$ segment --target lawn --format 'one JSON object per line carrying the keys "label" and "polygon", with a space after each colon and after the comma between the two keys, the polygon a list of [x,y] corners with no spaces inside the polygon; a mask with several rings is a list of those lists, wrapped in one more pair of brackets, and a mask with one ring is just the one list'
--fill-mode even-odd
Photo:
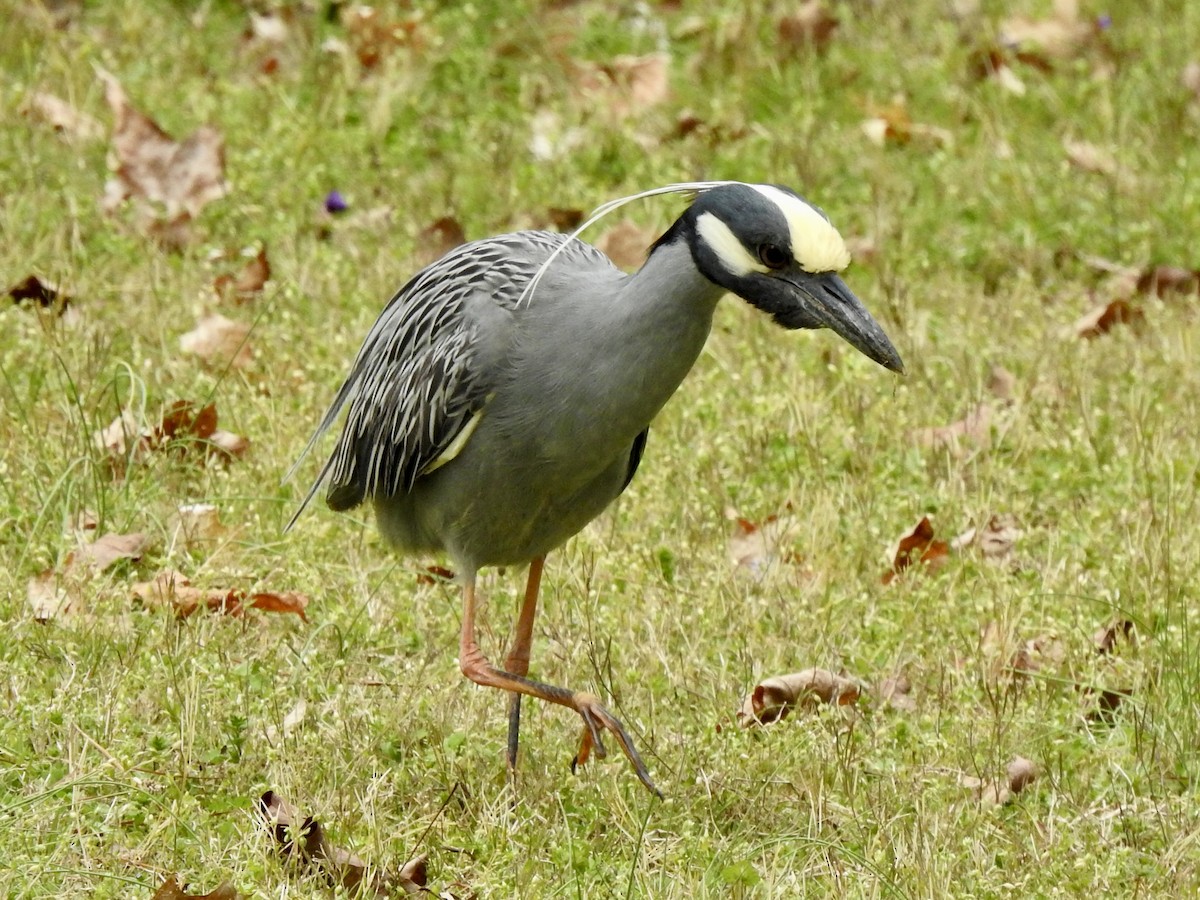
{"label": "lawn", "polygon": [[[808,897],[1183,896],[1200,892],[1200,536],[1200,395],[1197,228],[1200,210],[1200,5],[1180,0],[1099,4],[921,0],[905,3],[409,2],[369,9],[325,2],[0,2],[0,288],[0,848],[0,894],[11,897],[150,897],[172,875],[201,895],[227,881],[240,897],[296,898],[352,893],[332,867],[284,859],[257,805],[272,790],[385,881],[426,853],[429,889],[442,897]],[[331,440],[283,484],[381,307],[406,278],[457,241],[530,227],[567,228],[600,203],[666,183],[707,179],[785,183],[823,207],[856,253],[845,278],[895,340],[908,374],[889,374],[826,332],[784,332],[734,297],[722,301],[705,354],[653,427],[640,473],[616,506],[548,559],[531,674],[601,695],[629,727],[666,799],[652,798],[617,751],[571,774],[579,720],[566,710],[526,701],[520,769],[510,784],[503,759],[506,698],[466,682],[457,667],[460,591],[437,573],[447,560],[395,558],[376,535],[367,510],[335,515],[318,502],[284,533]],[[745,729],[737,710],[761,680],[813,667],[846,679],[842,704],[804,699],[782,720]],[[629,265],[684,207],[682,197],[631,204],[584,233]],[[483,574],[483,650],[503,658],[524,576],[514,570]],[[197,130],[187,173],[161,159]]]}

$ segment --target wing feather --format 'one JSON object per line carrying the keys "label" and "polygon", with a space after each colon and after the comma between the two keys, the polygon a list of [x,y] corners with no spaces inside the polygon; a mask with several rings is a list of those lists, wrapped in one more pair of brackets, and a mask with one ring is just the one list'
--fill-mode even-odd
{"label": "wing feather", "polygon": [[[368,498],[408,492],[421,475],[437,467],[450,447],[460,452],[469,434],[456,444],[464,428],[472,428],[493,390],[497,372],[482,359],[481,342],[495,335],[480,335],[480,323],[472,311],[481,293],[503,310],[516,311],[523,290],[540,267],[567,238],[557,233],[522,232],[463,245],[421,271],[393,296],[369,332],[346,379],[299,458],[285,477],[286,481],[348,406],[341,437],[287,528],[293,524],[323,484],[329,484],[328,503],[335,510],[350,509]],[[607,259],[593,248],[573,239],[560,260],[609,265]]]}

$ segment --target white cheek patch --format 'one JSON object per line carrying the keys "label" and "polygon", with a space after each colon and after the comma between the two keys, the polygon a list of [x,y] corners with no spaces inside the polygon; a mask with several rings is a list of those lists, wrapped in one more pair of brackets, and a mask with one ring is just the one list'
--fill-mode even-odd
{"label": "white cheek patch", "polygon": [[707,212],[699,216],[696,223],[697,233],[714,251],[722,265],[734,275],[744,276],[753,272],[765,273],[770,270],[750,253],[728,226],[713,213]]}
{"label": "white cheek patch", "polygon": [[798,198],[773,186],[756,184],[752,187],[778,206],[789,226],[793,255],[798,265],[804,270],[811,273],[840,272],[850,264],[850,254],[842,238],[836,229],[811,206]]}

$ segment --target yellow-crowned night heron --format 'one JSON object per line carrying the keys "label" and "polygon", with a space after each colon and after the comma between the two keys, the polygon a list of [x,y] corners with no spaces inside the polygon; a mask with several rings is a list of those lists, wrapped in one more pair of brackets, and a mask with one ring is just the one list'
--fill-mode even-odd
{"label": "yellow-crowned night heron", "polygon": [[[569,707],[582,717],[584,726],[577,763],[605,754],[601,731],[612,733],[647,788],[658,793],[625,728],[594,696],[527,679],[532,631],[545,556],[602,512],[628,486],[641,460],[649,425],[691,369],[708,336],[716,303],[725,292],[735,293],[788,329],[829,328],[871,359],[896,372],[904,371],[897,350],[838,274],[850,261],[844,241],[822,212],[793,192],[778,186],[721,182],[702,185],[688,209],[653,245],[641,270],[625,275],[600,251],[570,236],[532,231],[507,234],[462,245],[421,271],[392,298],[370,331],[347,378],[310,441],[309,449],[348,405],[343,433],[303,504],[327,481],[329,507],[342,512],[370,500],[384,538],[403,553],[445,552],[458,567],[464,598],[459,665],[473,683],[511,691],[508,756],[515,764],[521,693]],[[475,642],[476,573],[481,566],[530,565],[511,652],[502,670],[489,663]]]}

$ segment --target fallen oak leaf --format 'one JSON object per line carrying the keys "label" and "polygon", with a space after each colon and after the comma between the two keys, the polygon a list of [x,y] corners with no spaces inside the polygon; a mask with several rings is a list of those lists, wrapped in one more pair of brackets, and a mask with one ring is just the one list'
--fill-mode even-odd
{"label": "fallen oak leaf", "polygon": [[283,797],[269,790],[258,799],[257,808],[279,847],[281,854],[320,871],[332,887],[341,886],[351,893],[386,897],[399,890],[412,894],[421,892],[425,887],[427,875],[427,858],[423,853],[411,860],[394,876],[388,876],[378,871],[369,871],[366,863],[356,855],[332,844],[320,823],[312,817],[304,817]]}
{"label": "fallen oak leaf", "polygon": [[266,283],[271,277],[271,267],[267,255],[267,249],[265,243],[255,256],[249,260],[237,275],[223,274],[214,279],[214,289],[219,297],[232,299],[238,303],[245,303],[261,293]]}
{"label": "fallen oak leaf", "polygon": [[896,576],[915,563],[920,563],[925,571],[929,572],[938,569],[947,561],[951,549],[948,542],[934,540],[934,530],[928,516],[924,516],[911,531],[901,537],[892,556],[892,567],[880,577],[883,584],[890,584]]}
{"label": "fallen oak leaf", "polygon": [[154,894],[151,900],[237,900],[239,895],[229,882],[223,882],[211,892],[202,895],[187,893],[185,884],[181,886],[175,876],[171,874]]}
{"label": "fallen oak leaf", "polygon": [[425,266],[439,259],[455,248],[466,242],[465,232],[458,220],[450,216],[445,216],[438,219],[425,228],[416,237],[416,255],[419,266]]}
{"label": "fallen oak leaf", "polygon": [[143,533],[119,534],[108,533],[91,542],[80,540],[76,549],[69,552],[59,567],[51,567],[30,578],[27,583],[26,598],[36,622],[43,623],[78,612],[84,585],[94,577],[122,559],[139,560],[149,541]]}
{"label": "fallen oak leaf", "polygon": [[822,668],[811,668],[801,672],[769,678],[760,682],[744,700],[737,716],[740,727],[745,728],[768,724],[785,718],[794,706],[813,708],[819,703],[842,705],[854,704],[858,699],[862,689],[857,681]]}
{"label": "fallen oak leaf", "polygon": [[1097,306],[1081,317],[1066,330],[1065,335],[1070,338],[1093,339],[1107,333],[1120,324],[1137,324],[1144,321],[1145,315],[1141,308],[1122,298],[1118,298]]}
{"label": "fallen oak leaf", "polygon": [[781,44],[791,49],[800,49],[811,48],[821,52],[827,49],[840,23],[838,17],[827,8],[821,0],[805,0],[793,14],[782,17],[777,24],[777,33]]}
{"label": "fallen oak leaf", "polygon": [[1027,758],[1017,756],[1007,765],[1006,772],[1008,783],[1008,788],[1014,796],[1020,793],[1036,780],[1038,773],[1036,764]]}
{"label": "fallen oak leaf", "polygon": [[1137,633],[1133,620],[1125,619],[1119,619],[1106,626],[1101,626],[1093,635],[1093,644],[1098,655],[1107,655],[1114,652],[1118,638],[1123,637],[1133,648],[1138,644]]}
{"label": "fallen oak leaf", "polygon": [[1152,295],[1162,299],[1171,293],[1188,294],[1200,294],[1200,270],[1188,269],[1179,266],[1163,265],[1148,266],[1138,276],[1135,287],[1139,294]]}
{"label": "fallen oak leaf", "polygon": [[126,408],[107,426],[93,434],[93,441],[96,447],[120,467],[127,461],[141,461],[153,452],[171,450],[180,452],[198,446],[205,448],[205,460],[215,455],[227,460],[242,454],[249,445],[249,440],[217,428],[217,412],[215,403],[210,403],[199,409],[190,401],[179,400],[172,403],[164,410],[158,423],[153,425],[143,422],[133,410]]}
{"label": "fallen oak leaf", "polygon": [[782,515],[772,514],[758,524],[739,516],[734,509],[726,509],[725,516],[732,521],[732,529],[727,541],[731,562],[740,570],[748,571],[757,577],[765,575],[772,565],[780,561],[794,561],[794,556],[786,548],[797,525],[796,519],[789,506]]}
{"label": "fallen oak leaf", "polygon": [[180,347],[182,351],[196,356],[206,363],[222,366],[227,364],[235,368],[244,368],[252,362],[251,349],[248,340],[252,325],[232,320],[218,313],[213,313],[202,318],[194,329],[180,337]]}
{"label": "fallen oak leaf", "polygon": [[66,317],[73,311],[72,298],[51,282],[44,281],[32,273],[25,278],[9,287],[6,293],[16,306],[30,303],[43,310],[50,310],[60,317]]}
{"label": "fallen oak leaf", "polygon": [[27,116],[39,119],[61,134],[70,138],[88,141],[102,138],[104,131],[102,124],[95,118],[89,114],[78,110],[66,101],[52,94],[41,91],[34,91],[26,99],[21,108],[22,113]]}
{"label": "fallen oak leaf", "polygon": [[229,189],[224,176],[224,142],[219,132],[209,126],[202,126],[182,142],[177,142],[155,122],[133,106],[118,80],[105,70],[97,68],[97,72],[104,85],[106,100],[115,116],[111,144],[115,178],[106,186],[105,207],[110,212],[121,202],[132,197],[142,204],[145,212],[150,213],[156,205],[162,207],[162,215],[150,216],[169,225],[195,218],[205,205],[226,195]]}
{"label": "fallen oak leaf", "polygon": [[175,570],[164,570],[149,581],[136,583],[130,589],[133,595],[148,607],[164,607],[172,609],[179,618],[187,618],[202,609],[223,613],[235,617],[243,617],[247,606],[266,612],[292,613],[307,623],[306,609],[308,597],[298,592],[256,592],[248,595],[243,589],[199,588],[192,585],[190,579]]}
{"label": "fallen oak leaf", "polygon": [[911,696],[912,684],[907,675],[902,672],[886,678],[881,682],[876,692],[880,701],[895,709],[905,712],[914,712],[917,708],[916,700]]}
{"label": "fallen oak leaf", "polygon": [[934,426],[915,430],[912,434],[912,439],[920,446],[934,450],[944,450],[957,457],[964,453],[964,445],[970,445],[980,449],[988,449],[991,441],[991,407],[986,403],[979,403],[970,409],[963,419],[944,426]]}
{"label": "fallen oak leaf", "polygon": [[594,106],[598,105],[616,118],[626,118],[640,113],[665,101],[669,92],[669,57],[662,52],[643,56],[621,55],[606,63],[575,61],[573,65],[573,80],[576,91],[583,100]]}
{"label": "fallen oak leaf", "polygon": [[657,235],[656,231],[652,228],[641,226],[628,219],[623,219],[600,234],[595,243],[598,248],[612,259],[617,266],[628,271],[636,270],[645,262],[649,248]]}

